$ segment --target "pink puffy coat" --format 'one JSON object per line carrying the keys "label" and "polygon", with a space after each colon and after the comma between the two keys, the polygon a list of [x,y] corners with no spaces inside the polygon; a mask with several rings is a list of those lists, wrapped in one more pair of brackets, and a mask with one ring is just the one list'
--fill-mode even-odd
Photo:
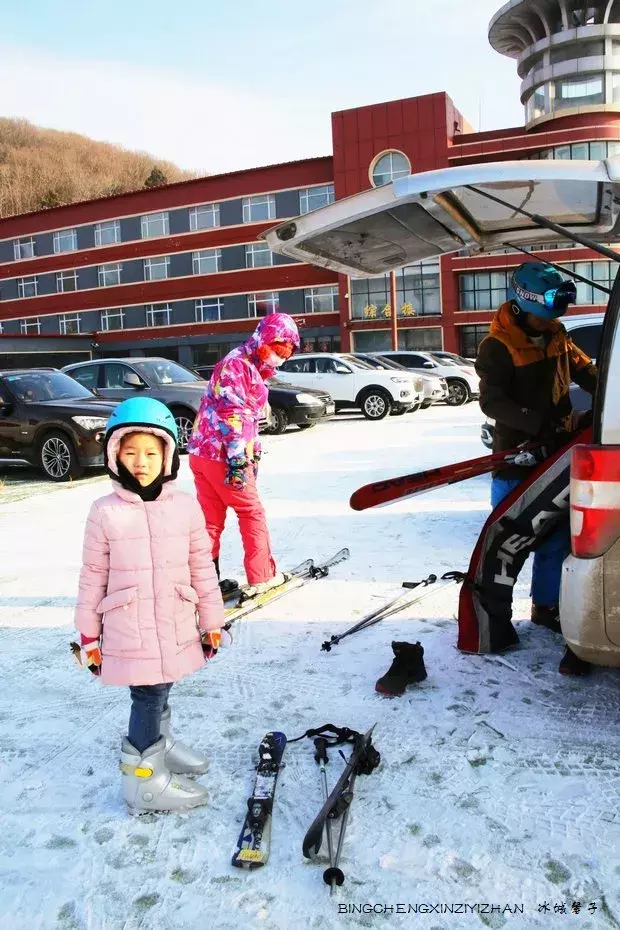
{"label": "pink puffy coat", "polygon": [[193,496],[175,489],[171,483],[165,484],[158,499],[148,502],[114,482],[114,492],[96,501],[91,508],[85,531],[83,558],[75,616],[75,627],[87,637],[102,637],[102,682],[114,685],[146,685],[173,682],[199,669],[204,661],[199,631],[219,629],[224,623],[223,603],[212,559],[210,542],[201,508]]}

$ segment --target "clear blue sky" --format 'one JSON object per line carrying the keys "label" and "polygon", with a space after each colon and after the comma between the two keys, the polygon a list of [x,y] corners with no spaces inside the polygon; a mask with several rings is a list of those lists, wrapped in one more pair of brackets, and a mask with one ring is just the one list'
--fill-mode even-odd
{"label": "clear blue sky", "polygon": [[312,0],[303,4],[291,0],[145,0],[0,0],[0,115],[20,116],[53,128],[69,129],[134,148],[141,148],[194,170],[221,171],[331,152],[330,113],[334,110],[445,89],[476,130],[518,125],[523,121],[515,63],[491,50],[487,38],[488,21],[502,2],[481,0]]}

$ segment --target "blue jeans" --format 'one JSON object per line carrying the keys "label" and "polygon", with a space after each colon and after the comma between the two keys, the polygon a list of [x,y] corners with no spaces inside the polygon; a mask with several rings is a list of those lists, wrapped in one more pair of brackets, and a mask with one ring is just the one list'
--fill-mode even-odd
{"label": "blue jeans", "polygon": [[161,716],[168,706],[168,698],[172,683],[154,685],[136,686],[130,686],[130,691],[132,702],[128,731],[128,741],[141,753],[160,739]]}
{"label": "blue jeans", "polygon": [[[570,552],[570,529],[568,523],[558,528],[534,553],[534,558],[531,589],[530,593],[534,604],[547,607],[557,607],[559,603],[562,564]],[[509,479],[494,477],[492,481],[491,492],[491,502],[493,509],[515,488],[521,483],[519,479]]]}

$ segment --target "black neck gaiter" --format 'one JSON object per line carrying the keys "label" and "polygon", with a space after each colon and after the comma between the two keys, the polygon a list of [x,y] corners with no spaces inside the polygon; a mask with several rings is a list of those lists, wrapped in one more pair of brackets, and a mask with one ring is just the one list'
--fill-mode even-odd
{"label": "black neck gaiter", "polygon": [[118,478],[116,478],[123,488],[138,495],[145,502],[150,502],[156,500],[161,493],[166,478],[162,472],[152,483],[145,487],[141,485],[138,481],[121,462],[118,458],[117,460]]}

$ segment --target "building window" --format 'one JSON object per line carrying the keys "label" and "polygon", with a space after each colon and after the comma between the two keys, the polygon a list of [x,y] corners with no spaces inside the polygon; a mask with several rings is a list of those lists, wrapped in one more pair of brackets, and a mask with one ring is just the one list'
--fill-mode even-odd
{"label": "building window", "polygon": [[300,214],[305,214],[330,204],[334,202],[334,184],[319,186],[303,189],[299,191],[300,203]]}
{"label": "building window", "polygon": [[489,325],[470,325],[458,327],[460,340],[460,352],[463,357],[468,358],[474,358],[477,356],[478,348],[483,339],[488,335],[489,329]]}
{"label": "building window", "polygon": [[157,304],[153,305],[147,306],[146,311],[146,316],[147,326],[151,327],[166,326],[170,325],[171,309],[169,305],[165,304]]}
{"label": "building window", "polygon": [[440,327],[422,327],[400,330],[398,336],[398,347],[401,350],[416,351],[426,351],[441,350],[443,346],[442,331]]}
{"label": "building window", "polygon": [[[438,259],[430,259],[399,269],[396,274],[397,317],[404,319],[422,316],[433,316],[441,314],[439,265]],[[353,319],[390,319],[392,314],[389,275],[383,275],[374,277],[360,279],[352,278],[350,290],[351,300],[351,315]]]}
{"label": "building window", "polygon": [[60,253],[74,251],[77,249],[77,232],[75,228],[71,229],[66,229],[55,232],[53,236],[53,249],[54,253]]}
{"label": "building window", "polygon": [[113,263],[104,265],[98,267],[98,282],[100,287],[120,285],[121,281],[121,271],[122,267],[121,263]]}
{"label": "building window", "polygon": [[256,293],[248,295],[248,309],[250,317],[262,317],[274,312],[278,312],[279,302],[279,297],[278,292],[265,292],[263,293]]}
{"label": "building window", "polygon": [[80,318],[79,314],[68,315],[67,313],[59,316],[59,331],[61,335],[76,335],[80,333]]}
{"label": "building window", "polygon": [[604,74],[591,74],[586,76],[560,79],[555,80],[554,109],[561,109],[605,103],[605,92],[604,88],[605,78]]}
{"label": "building window", "polygon": [[116,308],[114,309],[108,309],[101,311],[100,323],[102,331],[119,330],[124,329],[124,313],[122,308]]}
{"label": "building window", "polygon": [[408,159],[402,152],[396,151],[390,151],[381,155],[372,163],[370,173],[370,178],[374,187],[378,187],[391,182],[396,179],[411,174],[411,165]]}
{"label": "building window", "polygon": [[271,194],[243,198],[243,223],[265,221],[270,220],[275,218],[275,197]]}
{"label": "building window", "polygon": [[169,277],[170,256],[157,256],[159,257],[144,259],[144,275],[146,281],[162,280]]}
{"label": "building window", "polygon": [[190,230],[195,231],[212,228],[216,227],[220,225],[220,206],[218,202],[195,207],[190,210]]}
{"label": "building window", "polygon": [[512,270],[504,271],[465,273],[460,273],[459,278],[460,304],[460,310],[495,310],[507,300],[507,290]]}
{"label": "building window", "polygon": [[269,266],[273,266],[273,254],[266,242],[260,242],[247,245],[245,247],[246,268],[253,268]]}
{"label": "building window", "polygon": [[75,291],[78,289],[78,276],[77,271],[70,271],[66,272],[61,272],[56,274],[57,293]]}
{"label": "building window", "polygon": [[[584,261],[586,262],[566,263],[563,266],[609,289],[613,286],[618,268],[618,264],[605,261]],[[607,304],[608,297],[605,293],[590,285],[579,281],[575,281],[577,296],[576,304],[581,306]]]}
{"label": "building window", "polygon": [[141,216],[141,236],[143,239],[169,235],[169,220],[168,211]]}
{"label": "building window", "polygon": [[103,246],[115,244],[121,242],[121,229],[119,219],[95,224],[95,246]]}
{"label": "building window", "polygon": [[197,323],[216,322],[220,321],[223,307],[223,300],[216,298],[210,298],[206,299],[200,299],[195,301],[195,320]]}
{"label": "building window", "polygon": [[192,255],[193,274],[201,275],[215,273],[221,271],[221,260],[222,254],[220,249],[211,249],[194,252]]}
{"label": "building window", "polygon": [[18,298],[24,298],[33,297],[37,296],[38,284],[38,280],[36,276],[23,278],[18,279]]}
{"label": "building window", "polygon": [[26,259],[35,258],[35,243],[33,238],[23,239],[14,240],[13,246],[14,248],[14,257],[16,261]]}
{"label": "building window", "polygon": [[22,335],[40,335],[41,325],[39,318],[30,318],[21,320],[20,329]]}
{"label": "building window", "polygon": [[304,313],[336,312],[339,308],[339,290],[337,285],[322,287],[305,289],[304,294]]}

